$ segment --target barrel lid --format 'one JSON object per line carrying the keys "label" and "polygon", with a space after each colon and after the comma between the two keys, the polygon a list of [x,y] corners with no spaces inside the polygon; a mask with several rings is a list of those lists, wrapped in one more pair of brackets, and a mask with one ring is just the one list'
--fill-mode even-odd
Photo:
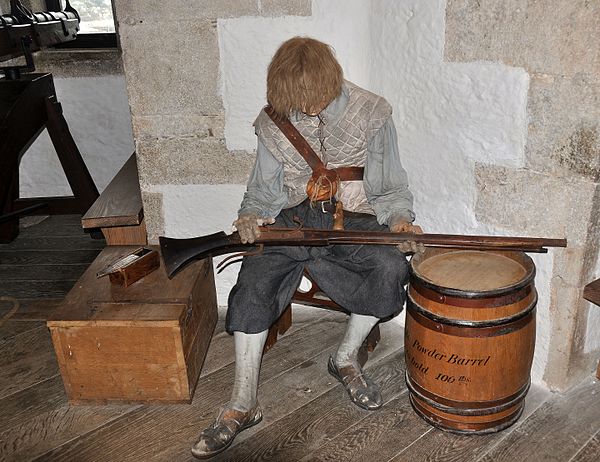
{"label": "barrel lid", "polygon": [[416,257],[411,260],[411,270],[413,277],[428,287],[447,292],[448,294],[474,297],[495,295],[527,285],[532,281],[535,274],[535,269],[533,263],[529,257],[522,253],[516,252],[500,252],[469,250],[457,250],[439,250]]}

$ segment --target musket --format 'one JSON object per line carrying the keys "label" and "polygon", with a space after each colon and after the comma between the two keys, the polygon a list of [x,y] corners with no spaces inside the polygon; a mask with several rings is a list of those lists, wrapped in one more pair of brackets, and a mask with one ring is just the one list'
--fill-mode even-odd
{"label": "musket", "polygon": [[459,249],[516,251],[547,253],[546,247],[566,247],[567,243],[566,239],[531,238],[525,237],[483,236],[443,234],[423,234],[344,230],[332,230],[301,228],[278,228],[269,226],[260,228],[260,237],[252,244],[243,244],[237,231],[228,235],[223,231],[208,235],[185,239],[158,237],[168,277],[172,278],[176,273],[193,260],[218,256],[241,251],[249,252],[253,254],[259,253],[264,246],[317,246],[340,245],[396,245],[408,241],[420,243],[427,247],[439,247]]}

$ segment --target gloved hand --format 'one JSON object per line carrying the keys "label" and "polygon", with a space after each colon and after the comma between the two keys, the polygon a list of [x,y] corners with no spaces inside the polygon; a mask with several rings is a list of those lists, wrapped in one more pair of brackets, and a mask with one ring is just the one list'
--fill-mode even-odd
{"label": "gloved hand", "polygon": [[[422,234],[423,232],[422,228],[418,225],[414,225],[401,216],[397,215],[390,218],[388,226],[391,232],[398,233],[404,232]],[[405,241],[397,246],[400,251],[404,253],[424,253],[425,249],[424,245],[422,243],[418,243],[414,241]]]}
{"label": "gloved hand", "polygon": [[273,218],[262,218],[253,213],[243,213],[238,216],[238,219],[233,222],[233,227],[238,231],[242,243],[254,243],[257,238],[260,237],[260,231],[259,226],[267,224],[273,224],[276,220]]}

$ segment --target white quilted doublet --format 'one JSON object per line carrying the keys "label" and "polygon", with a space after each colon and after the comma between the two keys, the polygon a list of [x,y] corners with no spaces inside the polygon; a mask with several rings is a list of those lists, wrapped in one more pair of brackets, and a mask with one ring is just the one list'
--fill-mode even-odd
{"label": "white quilted doublet", "polygon": [[[322,129],[323,151],[319,137],[319,118],[306,116],[292,117],[292,123],[310,144],[328,168],[336,168],[346,166],[364,166],[366,162],[368,142],[383,125],[392,113],[391,106],[382,98],[347,81],[344,84],[344,91],[348,93],[348,103],[337,120],[329,120],[322,116],[323,124]],[[256,132],[263,143],[276,158],[284,163],[284,187],[288,195],[288,207],[294,206],[306,199],[306,185],[312,173],[310,168],[306,162],[263,110],[255,121]],[[337,197],[343,202],[345,210],[374,214],[372,207],[367,202],[362,181],[343,182]]]}

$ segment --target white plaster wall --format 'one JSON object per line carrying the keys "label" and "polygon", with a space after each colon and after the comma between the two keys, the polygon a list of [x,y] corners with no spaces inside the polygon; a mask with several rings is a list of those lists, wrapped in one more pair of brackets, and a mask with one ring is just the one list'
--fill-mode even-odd
{"label": "white plaster wall", "polygon": [[[99,191],[103,190],[134,150],[133,137],[131,129],[131,119],[127,99],[124,76],[98,76],[100,77],[59,78],[54,79],[57,96],[63,107],[63,113],[76,143]],[[71,191],[46,129],[45,129],[22,158],[20,170],[20,196],[25,197],[72,195]]]}

